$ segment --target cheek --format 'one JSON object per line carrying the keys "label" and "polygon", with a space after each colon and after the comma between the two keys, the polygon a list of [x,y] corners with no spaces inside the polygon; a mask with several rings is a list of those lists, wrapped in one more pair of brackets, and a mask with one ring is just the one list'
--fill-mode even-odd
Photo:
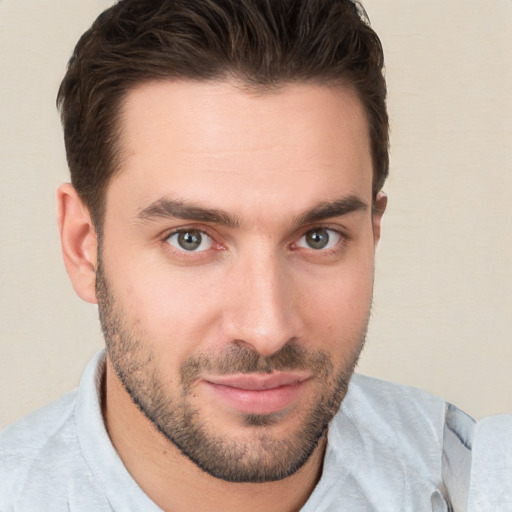
{"label": "cheek", "polygon": [[219,315],[216,298],[212,292],[215,288],[215,276],[207,272],[192,272],[188,269],[178,269],[159,264],[139,265],[132,260],[128,268],[118,270],[116,292],[131,328],[162,357],[180,361],[186,358],[207,336],[211,337],[212,326]]}
{"label": "cheek", "polygon": [[358,346],[367,326],[373,291],[373,258],[363,257],[354,260],[353,264],[347,263],[320,277],[314,275],[303,283],[303,293],[306,298],[303,307],[303,315],[307,319],[308,329],[314,339],[322,338],[318,343],[329,344],[332,349],[339,350],[340,343],[349,350],[349,347]]}

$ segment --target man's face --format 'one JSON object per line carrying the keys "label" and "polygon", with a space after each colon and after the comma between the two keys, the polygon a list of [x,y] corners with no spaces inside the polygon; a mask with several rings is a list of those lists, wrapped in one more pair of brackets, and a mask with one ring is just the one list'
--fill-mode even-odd
{"label": "man's face", "polygon": [[215,477],[231,481],[265,481],[283,478],[295,472],[311,455],[344,396],[364,340],[372,294],[375,235],[372,207],[372,165],[367,127],[360,100],[349,90],[312,85],[290,85],[274,92],[245,92],[228,83],[162,82],[139,86],[127,96],[121,121],[122,169],[109,185],[97,285],[99,309],[109,357],[117,375],[136,404],[155,426],[197,465]]}

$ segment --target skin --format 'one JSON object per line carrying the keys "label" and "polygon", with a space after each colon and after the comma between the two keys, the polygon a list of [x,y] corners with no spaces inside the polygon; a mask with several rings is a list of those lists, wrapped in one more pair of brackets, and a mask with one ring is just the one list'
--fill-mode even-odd
{"label": "skin", "polygon": [[[171,404],[188,404],[205,424],[205,433],[243,452],[248,465],[269,463],[271,453],[264,452],[267,444],[302,438],[301,429],[319,400],[334,393],[337,375],[349,379],[364,341],[372,295],[374,259],[386,197],[381,192],[372,203],[372,165],[367,125],[360,101],[352,90],[307,84],[287,85],[270,92],[248,92],[231,83],[159,82],[141,85],[127,94],[122,117],[122,169],[108,185],[98,288],[98,241],[89,213],[69,183],[58,191],[59,221],[65,264],[77,293],[86,301],[99,304],[107,342],[104,413],[109,436],[130,473],[153,501],[166,511],[300,510],[320,476],[326,438],[322,436],[305,463],[288,477],[264,483],[233,483],[207,474],[177,449],[132,401],[126,383],[138,389],[139,396],[150,401],[156,385]],[[227,401],[209,383],[232,350],[256,355],[260,362],[274,361],[292,344],[302,350],[305,380],[293,399],[275,412],[258,415],[271,419],[262,425],[248,424],[246,413]],[[205,233],[200,250],[192,252],[181,249],[175,230],[188,230]],[[182,377],[184,365],[190,360],[211,362],[185,383]],[[311,248],[306,235],[314,230],[331,238],[326,249]],[[314,372],[313,357],[320,354],[328,358],[333,372]],[[183,206],[201,208],[201,220],[183,219]],[[278,366],[257,370],[256,375],[275,374],[283,369]],[[338,405],[345,391],[342,387],[335,399]]]}

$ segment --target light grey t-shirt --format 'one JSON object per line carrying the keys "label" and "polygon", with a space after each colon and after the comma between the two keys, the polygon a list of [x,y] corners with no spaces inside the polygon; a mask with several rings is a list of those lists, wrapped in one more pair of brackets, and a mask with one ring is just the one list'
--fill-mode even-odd
{"label": "light grey t-shirt", "polygon": [[[472,440],[474,436],[474,422],[467,416],[438,398],[419,390],[367,377],[355,375],[340,410],[330,425],[322,477],[302,512],[335,512],[345,510],[352,512],[432,512],[465,511],[469,495]],[[154,512],[161,511],[138,486],[126,469],[110,441],[102,419],[100,401],[100,385],[104,367],[104,352],[100,352],[89,364],[78,388],[54,403],[18,421],[0,433],[0,512],[62,511],[81,512],[133,511]],[[510,512],[512,508],[494,508],[488,510]],[[503,424],[502,437],[507,438],[507,425]],[[481,496],[475,495],[471,498],[477,503]],[[483,512],[486,508],[474,508],[475,512]]]}

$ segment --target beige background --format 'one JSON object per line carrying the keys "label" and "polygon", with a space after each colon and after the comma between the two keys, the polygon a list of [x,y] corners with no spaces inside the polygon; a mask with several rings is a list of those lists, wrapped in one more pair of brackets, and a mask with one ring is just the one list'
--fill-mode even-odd
{"label": "beige background", "polygon": [[[512,411],[512,347],[510,329],[512,302],[512,205],[512,0],[366,0],[365,4],[386,51],[392,136],[391,177],[385,189],[391,197],[378,258],[374,311],[367,346],[359,368],[362,372],[427,389],[458,405],[476,417]],[[81,302],[73,293],[62,265],[55,222],[54,190],[67,176],[59,119],[54,104],[57,88],[74,43],[98,13],[112,2],[105,0],[0,0],[0,427],[59,396],[76,385],[89,358],[103,344],[94,307]]]}

